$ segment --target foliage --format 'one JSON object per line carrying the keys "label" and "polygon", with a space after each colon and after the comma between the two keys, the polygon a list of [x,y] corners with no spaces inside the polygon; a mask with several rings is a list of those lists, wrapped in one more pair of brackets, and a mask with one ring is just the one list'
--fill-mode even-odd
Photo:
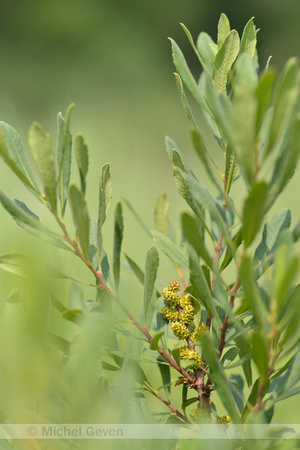
{"label": "foliage", "polygon": [[[194,78],[178,45],[171,39],[176,81],[183,107],[190,125],[191,140],[212,184],[210,189],[201,184],[176,144],[168,137],[166,143],[178,192],[186,201],[189,211],[182,214],[182,241],[176,241],[168,215],[169,202],[165,193],[160,195],[155,206],[155,229],[151,234],[128,201],[119,201],[115,209],[113,254],[109,258],[105,250],[103,229],[112,195],[110,165],[105,163],[100,173],[98,219],[90,217],[85,194],[89,161],[87,147],[82,136],[77,134],[73,142],[80,179],[80,187],[71,183],[72,136],[70,130],[72,104],[64,115],[58,114],[58,136],[55,157],[50,136],[35,121],[29,131],[29,145],[35,169],[31,168],[24,151],[20,135],[9,125],[1,121],[0,150],[2,158],[30,192],[51,213],[59,232],[43,224],[34,212],[20,200],[13,200],[0,190],[1,203],[17,224],[30,233],[78,257],[91,273],[96,294],[92,301],[88,300],[79,280],[55,268],[51,268],[51,276],[72,279],[69,304],[56,298],[48,281],[39,279],[38,285],[45,295],[45,304],[51,299],[51,307],[78,330],[72,341],[52,332],[48,320],[39,320],[40,335],[60,351],[53,354],[54,366],[63,372],[63,384],[72,380],[80,388],[79,370],[89,381],[93,408],[97,409],[104,392],[109,405],[114,397],[112,386],[118,372],[129,392],[140,390],[151,394],[169,409],[161,415],[152,415],[145,395],[130,396],[126,401],[134,401],[131,417],[145,411],[138,420],[168,422],[176,416],[178,422],[233,423],[271,422],[276,403],[299,393],[299,287],[296,283],[299,265],[294,246],[299,237],[299,226],[291,230],[291,213],[287,208],[268,217],[271,208],[294,174],[300,150],[299,81],[298,62],[293,58],[288,60],[279,77],[269,64],[259,73],[256,45],[257,31],[251,18],[240,37],[223,13],[219,19],[217,44],[203,31],[195,43],[187,28],[182,26],[203,68],[198,81]],[[144,271],[126,254],[126,265],[122,261],[123,221],[123,203],[129,208],[154,241],[147,254]],[[143,295],[139,302],[141,309],[138,320],[124,302],[120,278],[127,264],[143,287]],[[25,256],[14,253],[0,256],[0,268],[36,279],[41,269],[28,267]],[[156,287],[161,251],[169,258],[180,281],[171,281],[162,292]],[[14,291],[6,302],[4,311],[10,322],[28,321],[27,313],[20,317],[22,292]],[[63,403],[66,411],[76,409],[71,397],[64,395],[60,385],[56,390],[54,402]],[[152,385],[149,366],[157,366],[163,385],[158,389]],[[71,210],[76,232],[72,238],[65,218],[68,205]],[[245,193],[238,209],[231,195],[235,188]],[[181,407],[175,407],[173,399],[180,388],[182,392]],[[197,112],[192,111],[185,87],[196,101]],[[219,397],[227,414],[221,417],[216,404]],[[86,366],[84,353],[89,347],[92,355]],[[223,169],[218,165],[219,155],[223,156]],[[37,170],[42,184],[34,179]],[[124,336],[129,342],[124,349]]]}

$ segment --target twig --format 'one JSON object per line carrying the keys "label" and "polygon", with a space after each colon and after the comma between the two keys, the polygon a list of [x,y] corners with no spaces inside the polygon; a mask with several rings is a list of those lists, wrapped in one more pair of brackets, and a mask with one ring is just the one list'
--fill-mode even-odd
{"label": "twig", "polygon": [[[72,245],[74,252],[84,263],[92,272],[100,284],[98,288],[105,290],[114,300],[120,308],[127,316],[130,320],[132,324],[138,328],[144,335],[147,339],[150,344],[153,338],[148,331],[146,327],[141,324],[118,298],[116,294],[113,293],[105,281],[102,274],[100,270],[96,270],[93,266],[85,257],[77,245],[77,241],[72,239],[69,235],[65,226],[64,222],[58,221],[59,224],[64,233],[64,239]],[[170,355],[169,353],[164,350],[160,347],[157,347],[157,351],[163,356],[170,365],[182,375],[191,383],[194,381],[190,374],[180,367]]]}
{"label": "twig", "polygon": [[161,396],[157,391],[153,389],[151,385],[146,382],[144,382],[144,384],[148,392],[149,391],[150,392],[162,402],[172,410],[175,414],[177,416],[187,423],[191,423],[186,416],[181,413],[168,401]]}

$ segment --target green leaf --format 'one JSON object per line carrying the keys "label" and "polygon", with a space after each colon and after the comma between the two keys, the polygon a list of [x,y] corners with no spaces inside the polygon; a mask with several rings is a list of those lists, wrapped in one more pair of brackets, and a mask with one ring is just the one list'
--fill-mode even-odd
{"label": "green leaf", "polygon": [[233,151],[241,169],[243,175],[250,185],[253,181],[256,168],[256,127],[257,101],[254,90],[257,82],[257,78],[251,61],[248,55],[243,54],[238,61],[236,71],[236,84],[234,93],[232,114],[233,140]]}
{"label": "green leaf", "polygon": [[123,230],[124,228],[122,210],[122,206],[121,202],[118,202],[116,207],[115,214],[114,238],[113,259],[113,268],[116,285],[118,289],[119,284],[120,272],[120,258],[121,248],[123,237]]}
{"label": "green leaf", "polygon": [[181,102],[183,106],[185,113],[189,121],[192,126],[196,126],[195,120],[189,104],[186,97],[182,81],[180,76],[176,73],[174,73],[178,91],[180,96]]}
{"label": "green leaf", "polygon": [[226,151],[225,172],[225,192],[228,196],[233,183],[235,180],[238,173],[238,169],[239,169],[235,159],[233,149],[229,146],[228,146]]}
{"label": "green leaf", "polygon": [[[204,80],[204,87],[206,99],[212,112],[218,134],[216,134],[217,140],[219,144],[223,151],[227,151],[227,147],[233,148],[233,138],[234,130],[232,126],[231,120],[232,102],[230,101],[225,93],[217,94],[209,77],[207,75]],[[225,146],[225,141],[227,141],[227,146]]]}
{"label": "green leaf", "polygon": [[[244,331],[238,334],[234,339],[235,343],[239,350],[239,355],[240,359],[250,356],[250,344],[248,335],[247,330],[244,330]],[[249,388],[252,384],[252,375],[251,360],[247,359],[243,362],[242,366],[245,377],[248,386]],[[243,321],[241,324],[242,328],[244,326]]]}
{"label": "green leaf", "polygon": [[270,206],[279,194],[284,188],[290,180],[294,174],[299,158],[300,150],[299,146],[300,132],[300,115],[295,119],[295,123],[287,132],[284,140],[281,146],[275,165],[272,175],[271,184],[272,187],[270,199]]}
{"label": "green leaf", "polygon": [[276,74],[274,70],[270,70],[262,75],[260,79],[256,88],[257,107],[256,130],[257,133],[261,125],[266,114],[270,107],[270,103],[271,101],[274,83],[276,78]]}
{"label": "green leaf", "polygon": [[215,177],[208,160],[211,162],[215,169],[219,174],[221,180],[223,177],[221,171],[215,163],[212,157],[207,149],[205,144],[204,139],[200,133],[196,128],[191,128],[191,138],[195,149],[203,164],[206,169],[206,171],[213,183],[217,188],[221,192],[219,193],[223,192],[219,182]]}
{"label": "green leaf", "polygon": [[170,233],[169,232],[169,220],[168,215],[169,205],[169,201],[166,192],[162,192],[158,197],[156,201],[154,213],[154,222],[155,230],[162,234],[163,234],[168,237],[169,237]]}
{"label": "green leaf", "polygon": [[54,245],[64,249],[70,251],[70,247],[64,243],[63,239],[58,235],[50,230],[42,224],[40,222],[38,216],[31,211],[27,207],[24,203],[17,200],[14,201],[7,196],[0,189],[0,200],[3,206],[8,212],[16,222],[17,224],[28,232],[34,235],[43,240],[49,240]]}
{"label": "green leaf", "polygon": [[147,226],[145,224],[130,202],[125,198],[123,197],[121,197],[122,200],[126,205],[135,218],[138,223],[139,223],[141,227],[150,239],[152,240],[152,236],[151,232]]}
{"label": "green leaf", "polygon": [[228,35],[221,46],[216,56],[213,64],[214,68],[212,76],[214,87],[217,93],[226,92],[228,74],[238,54],[240,43],[239,36],[236,30],[232,30]]}
{"label": "green leaf", "polygon": [[171,241],[168,237],[156,231],[152,231],[152,234],[155,242],[160,250],[172,261],[178,264],[184,268],[184,269],[189,270],[189,267],[187,259],[185,257],[178,248],[176,244]]}
{"label": "green leaf", "polygon": [[234,347],[231,347],[223,356],[221,360],[221,364],[225,367],[233,361],[237,356],[239,352],[238,348]]}
{"label": "green leaf", "polygon": [[285,136],[289,124],[295,112],[298,101],[299,86],[298,65],[296,58],[290,58],[287,62],[282,72],[274,101],[274,106],[268,146],[266,150],[266,156],[273,150],[280,147]]}
{"label": "green leaf", "polygon": [[212,260],[206,248],[204,243],[201,238],[198,225],[193,217],[186,213],[183,213],[181,220],[183,233],[185,238],[189,244],[193,247],[196,252],[206,263],[208,267],[213,268],[213,264]]}
{"label": "green leaf", "polygon": [[81,326],[85,317],[82,310],[81,309],[71,308],[62,313],[62,317],[67,320],[79,326]]}
{"label": "green leaf", "polygon": [[1,269],[23,277],[28,275],[28,263],[27,259],[24,255],[17,253],[8,253],[10,254],[6,254],[0,255],[0,267]]}
{"label": "green leaf", "polygon": [[71,342],[58,335],[57,334],[50,331],[47,331],[47,334],[50,339],[51,342],[61,351],[65,354],[65,355],[70,356],[71,350]]}
{"label": "green leaf", "polygon": [[[243,230],[241,227],[240,230],[236,233],[232,239],[233,249],[234,247],[235,251],[237,250],[242,243],[243,241]],[[222,271],[229,265],[233,258],[232,253],[227,249],[223,260],[220,269],[220,271]]]}
{"label": "green leaf", "polygon": [[230,384],[226,376],[218,358],[215,351],[215,347],[210,335],[204,335],[203,337],[202,346],[204,354],[205,360],[209,367],[210,378],[215,385],[215,388],[223,404],[231,418],[234,423],[240,423],[240,416],[237,407],[235,403]]}
{"label": "green leaf", "polygon": [[70,126],[71,114],[74,104],[71,104],[68,108],[66,112],[66,118],[63,117],[61,113],[58,114],[57,119],[58,130],[57,149],[58,180],[58,189],[61,206],[61,215],[63,218],[65,211],[68,193],[68,189],[70,180],[71,172],[71,160],[72,140],[72,136],[70,130]]}
{"label": "green leaf", "polygon": [[29,144],[34,161],[39,173],[44,186],[44,191],[48,201],[54,214],[57,213],[56,205],[57,201],[57,176],[54,155],[52,148],[50,135],[44,131],[43,127],[38,123],[34,121],[29,130]]}
{"label": "green leaf", "polygon": [[[251,411],[251,406],[254,406],[256,403],[258,395],[260,383],[260,378],[258,378],[253,385],[252,389],[250,393],[246,403],[241,417],[242,423],[245,423],[247,417]],[[270,381],[268,378],[264,387],[263,397],[268,391],[270,385]]]}
{"label": "green leaf", "polygon": [[278,311],[279,311],[295,278],[297,274],[299,265],[298,258],[291,256],[287,244],[283,243],[283,244],[279,246],[276,252],[274,267],[273,284],[273,298],[276,299]]}
{"label": "green leaf", "polygon": [[214,303],[214,300],[212,296],[211,291],[204,273],[203,269],[200,265],[196,254],[194,249],[189,246],[188,249],[189,255],[189,259],[191,282],[197,295],[204,305],[206,309],[210,311],[216,319],[220,328],[222,325]]}
{"label": "green leaf", "polygon": [[129,265],[133,272],[134,273],[141,284],[144,285],[144,273],[136,263],[126,254],[125,255],[126,259]]}
{"label": "green leaf", "polygon": [[110,171],[110,164],[105,164],[101,170],[101,174],[99,188],[99,195],[98,218],[98,224],[97,243],[98,265],[99,269],[101,266],[101,261],[103,242],[102,228],[104,223],[106,219],[106,215],[112,196],[111,176]]}
{"label": "green leaf", "polygon": [[143,394],[139,393],[138,392],[132,400],[131,404],[129,404],[130,407],[128,412],[129,412],[130,423],[146,423],[151,424],[155,423],[155,419],[153,415],[146,399]]}
{"label": "green leaf", "polygon": [[190,71],[182,52],[174,40],[170,38],[172,46],[172,51],[173,61],[177,71],[186,86],[194,97],[205,111],[209,111],[205,100],[200,92],[197,84],[193,76]]}
{"label": "green leaf", "polygon": [[256,330],[252,334],[251,340],[252,350],[252,358],[255,363],[257,367],[262,381],[264,380],[267,374],[268,370],[268,344],[266,338]]}
{"label": "green leaf", "polygon": [[185,165],[182,157],[178,150],[173,146],[177,147],[170,138],[166,138],[166,142],[168,153],[172,155],[171,157],[173,165],[173,174],[175,181],[175,183],[179,193],[184,199],[193,211],[200,219],[205,229],[213,240],[211,233],[204,219],[203,212],[203,208],[199,205],[197,203],[188,185],[184,175],[188,170]]}
{"label": "green leaf", "polygon": [[252,242],[256,236],[261,226],[264,217],[265,211],[268,192],[268,187],[265,182],[261,182],[254,185],[251,190],[244,204],[243,213],[243,229],[244,243],[246,249]]}
{"label": "green leaf", "polygon": [[212,196],[209,189],[199,183],[193,178],[187,174],[182,174],[182,178],[186,181],[186,185],[193,196],[200,204],[208,210],[212,218],[218,226],[219,230],[222,234],[225,241],[229,248],[233,251],[233,247],[229,232],[226,218],[225,214],[223,210],[219,204]]}
{"label": "green leaf", "polygon": [[[165,391],[168,396],[170,396],[171,390],[171,381],[170,366],[168,365],[163,364],[159,364],[159,368],[162,379],[163,384]],[[157,359],[159,360],[162,358],[160,354]]]}
{"label": "green leaf", "polygon": [[19,289],[13,288],[5,302],[2,314],[3,314],[3,320],[4,324],[8,327],[10,331],[15,332],[18,330],[22,329],[22,323],[24,320],[24,308],[21,301]]}
{"label": "green leaf", "polygon": [[256,40],[256,29],[253,20],[255,18],[251,18],[248,22],[244,28],[241,40],[240,48],[239,52],[240,54],[244,53],[248,54],[251,60],[253,60],[255,55],[257,38]]}
{"label": "green leaf", "polygon": [[224,13],[222,13],[219,20],[218,25],[217,44],[219,48],[221,47],[226,38],[230,32],[230,25],[229,21],[227,17]]}
{"label": "green leaf", "polygon": [[150,349],[155,350],[157,350],[159,346],[159,341],[161,337],[165,334],[165,331],[161,331],[157,333],[153,336],[153,337],[150,343]]}
{"label": "green leaf", "polygon": [[87,175],[89,162],[88,157],[88,149],[86,144],[81,134],[77,134],[74,139],[74,146],[77,164],[79,171],[82,192],[85,194],[86,190],[86,177]]}
{"label": "green leaf", "polygon": [[201,32],[198,37],[196,45],[198,52],[200,60],[204,70],[211,76],[213,72],[213,62],[215,58],[218,49],[217,45],[212,39],[206,32]]}
{"label": "green leaf", "polygon": [[150,306],[151,301],[153,297],[155,283],[157,275],[157,272],[159,264],[159,255],[157,249],[154,244],[147,253],[146,260],[145,268],[144,291],[143,297],[144,311],[144,315],[145,323],[148,328],[151,324],[152,316],[150,319],[147,314]]}
{"label": "green leaf", "polygon": [[20,137],[14,128],[4,122],[0,122],[0,127],[1,131],[0,136],[0,153],[4,160],[27,187],[40,199],[41,195],[37,184],[25,155],[22,142]]}
{"label": "green leaf", "polygon": [[244,291],[244,294],[247,302],[253,310],[253,314],[257,322],[261,328],[261,332],[264,333],[268,328],[267,319],[269,315],[268,311],[263,301],[260,296],[255,284],[253,274],[252,260],[248,257],[243,257],[240,267],[240,277]]}
{"label": "green leaf", "polygon": [[74,222],[77,229],[79,240],[83,254],[88,261],[89,237],[89,216],[86,203],[84,198],[84,194],[74,185],[71,184],[69,194],[73,217]]}
{"label": "green leaf", "polygon": [[262,235],[262,239],[255,252],[254,261],[261,262],[265,258],[271,254],[277,247],[278,241],[279,236],[282,231],[289,228],[291,223],[291,211],[288,209],[283,209],[274,215],[270,220],[265,223]]}
{"label": "green leaf", "polygon": [[272,393],[272,397],[276,402],[278,397],[279,399],[281,395],[290,391],[300,380],[300,347],[298,344],[298,349],[292,358],[290,359],[289,364],[287,369],[284,373],[272,380],[271,385]]}

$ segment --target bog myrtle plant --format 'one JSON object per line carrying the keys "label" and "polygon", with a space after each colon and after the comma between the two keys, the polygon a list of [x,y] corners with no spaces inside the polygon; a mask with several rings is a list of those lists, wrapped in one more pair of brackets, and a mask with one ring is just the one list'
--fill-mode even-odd
{"label": "bog myrtle plant", "polygon": [[[252,18],[246,25],[241,36],[231,28],[227,17],[222,13],[218,24],[217,43],[203,31],[195,42],[186,27],[182,27],[199,61],[199,81],[194,78],[178,45],[171,39],[176,82],[190,129],[191,140],[211,183],[210,187],[203,186],[174,141],[166,137],[167,151],[171,161],[175,183],[188,208],[181,216],[181,241],[177,242],[170,230],[167,195],[163,192],[156,201],[154,217],[155,230],[150,233],[153,243],[147,254],[144,272],[128,255],[122,256],[123,224],[123,202],[137,216],[133,206],[126,200],[118,202],[115,209],[113,255],[106,255],[103,229],[112,195],[110,164],[105,164],[101,171],[97,219],[90,217],[85,193],[88,169],[88,149],[81,134],[72,139],[70,125],[72,104],[64,116],[58,113],[58,134],[55,157],[50,137],[39,123],[34,122],[29,131],[29,146],[35,169],[30,168],[19,134],[9,125],[1,121],[0,152],[5,162],[31,193],[52,214],[54,227],[44,225],[30,206],[0,191],[0,199],[4,208],[23,229],[74,255],[91,273],[96,294],[93,301],[82,300],[79,306],[69,306],[64,299],[57,299],[48,285],[52,309],[77,327],[85,323],[103,324],[111,316],[109,334],[101,338],[104,344],[101,355],[95,352],[97,370],[92,382],[96,383],[105,376],[105,390],[109,391],[110,373],[123,375],[129,370],[134,378],[135,404],[138,411],[147,411],[149,421],[214,424],[271,423],[276,403],[299,393],[300,354],[299,345],[299,318],[300,286],[297,282],[299,259],[295,251],[295,245],[300,236],[300,225],[291,229],[291,210],[269,212],[294,174],[300,150],[299,70],[296,58],[289,59],[279,75],[267,63],[260,71],[256,47],[257,32]],[[143,298],[135,298],[140,314],[133,313],[121,299],[120,274],[126,264],[143,286]],[[63,355],[64,368],[71,364],[77,341],[71,342],[51,330],[46,322],[43,331]],[[160,252],[164,253],[174,265],[174,276],[162,291],[156,288]],[[0,267],[18,274],[24,270],[24,256],[14,253],[0,256]],[[80,177],[80,186],[70,183],[72,151],[75,155]],[[65,215],[69,206],[77,232],[72,237]],[[20,301],[21,294],[14,290],[6,303],[6,308]],[[153,362],[162,381],[158,387],[151,383]],[[61,273],[53,267],[50,275],[74,279],[71,273]],[[134,354],[131,344],[124,349],[124,340],[138,342],[139,350]],[[241,199],[238,209],[231,195],[235,191]],[[152,395],[157,398],[157,408],[147,404]],[[36,182],[34,171],[39,173],[41,183]],[[80,289],[79,280],[75,280],[75,291]],[[223,414],[217,412],[222,402]],[[162,406],[165,413],[156,415]],[[101,403],[96,394],[93,402]]]}

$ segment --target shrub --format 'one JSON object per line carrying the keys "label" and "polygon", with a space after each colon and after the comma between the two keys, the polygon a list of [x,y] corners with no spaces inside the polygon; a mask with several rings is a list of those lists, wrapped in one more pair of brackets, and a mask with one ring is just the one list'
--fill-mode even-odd
{"label": "shrub", "polygon": [[[15,253],[0,256],[0,266],[6,270],[33,278],[39,294],[39,307],[44,318],[48,315],[47,303],[78,330],[71,341],[52,331],[47,318],[43,320],[27,311],[20,292],[14,290],[6,301],[3,319],[15,323],[23,332],[15,334],[15,326],[3,332],[21,337],[29,336],[44,349],[35,361],[51,358],[46,378],[50,385],[47,408],[30,406],[23,402],[39,422],[43,415],[54,421],[101,420],[115,415],[115,405],[122,400],[127,410],[115,420],[124,420],[128,410],[131,420],[188,423],[271,423],[276,403],[299,393],[299,312],[300,290],[297,283],[298,263],[295,245],[300,236],[299,225],[291,230],[291,210],[284,209],[269,217],[269,211],[295,172],[300,149],[299,72],[297,59],[289,59],[279,76],[268,62],[260,73],[256,45],[257,31],[252,19],[246,24],[241,39],[236,30],[231,30],[227,17],[223,13],[219,19],[217,44],[203,31],[195,44],[187,27],[183,28],[202,66],[199,82],[195,80],[178,45],[171,39],[176,81],[181,101],[189,123],[191,140],[211,182],[211,189],[202,185],[174,141],[166,137],[167,150],[172,164],[176,187],[190,209],[181,216],[181,240],[179,244],[170,231],[167,196],[164,192],[157,200],[155,208],[155,230],[150,232],[154,242],[147,254],[144,272],[127,254],[124,260],[143,287],[143,298],[139,299],[141,310],[138,319],[123,302],[120,281],[123,232],[123,209],[121,201],[117,203],[114,219],[114,239],[113,254],[108,256],[104,247],[103,228],[111,198],[110,164],[102,166],[99,193],[98,219],[90,218],[85,195],[88,169],[88,149],[80,133],[72,140],[70,122],[73,105],[68,108],[65,117],[59,114],[56,159],[53,152],[50,137],[36,121],[29,130],[29,148],[43,188],[37,183],[27,159],[18,133],[8,124],[1,122],[1,156],[32,194],[51,214],[60,231],[42,223],[36,213],[21,201],[12,199],[0,190],[1,204],[21,227],[78,258],[90,270],[96,297],[91,301],[72,273],[61,273],[55,268],[51,268],[51,276],[71,278],[71,304],[57,299],[51,285],[52,281],[38,268],[28,268],[25,256]],[[160,251],[174,264],[174,280],[168,282],[162,291],[156,288]],[[80,186],[70,184],[72,146],[80,175]],[[71,236],[65,217],[67,205],[71,208],[76,234]],[[151,367],[157,368],[162,384],[158,389],[153,384]],[[17,411],[4,405],[4,417],[18,418]],[[197,111],[192,111],[185,88],[189,90]],[[231,196],[235,189],[240,198],[238,207]],[[163,413],[153,412],[162,402],[165,406]],[[27,359],[20,367],[22,377],[28,364]],[[157,398],[157,403],[148,404],[150,394]],[[218,412],[220,398],[225,415]],[[125,200],[126,205],[138,216],[131,204]],[[31,369],[41,384],[38,371]],[[181,406],[177,400],[181,389]],[[63,404],[63,413],[56,412]]]}

